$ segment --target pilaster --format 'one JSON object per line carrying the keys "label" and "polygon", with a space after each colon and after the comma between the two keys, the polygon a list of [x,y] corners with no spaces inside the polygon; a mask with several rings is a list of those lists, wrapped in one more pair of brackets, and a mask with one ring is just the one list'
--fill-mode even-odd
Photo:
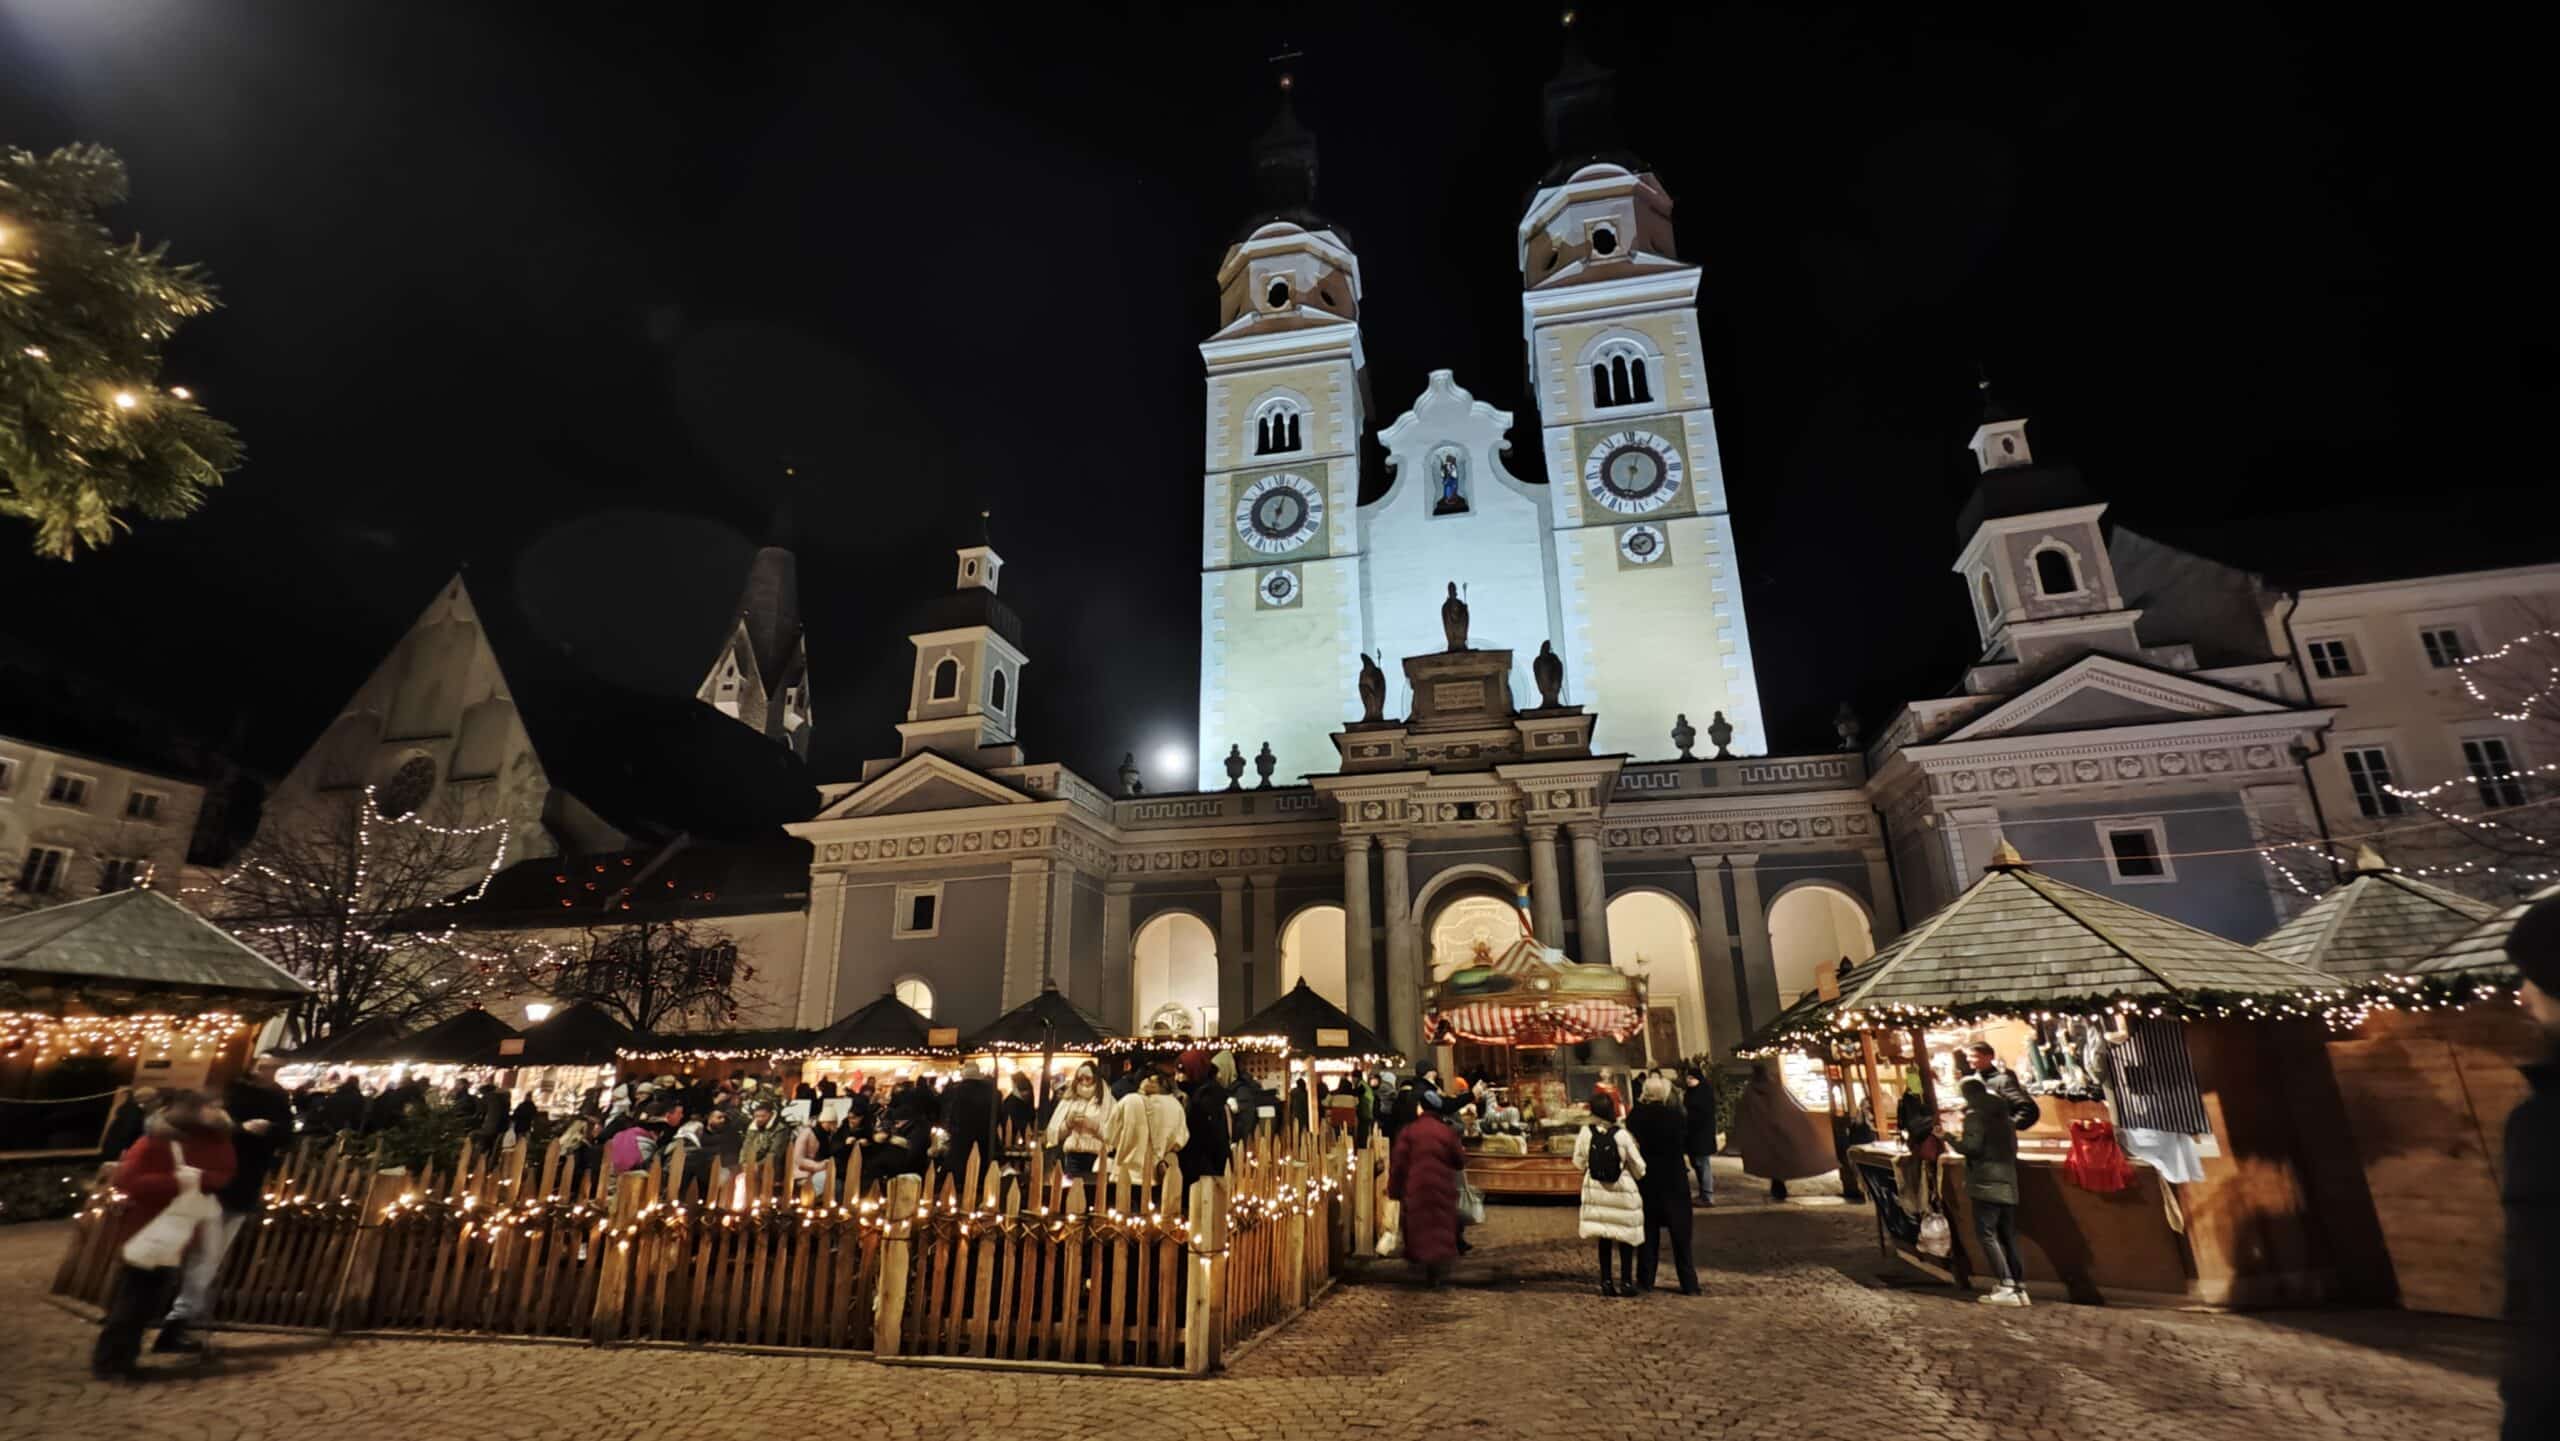
{"label": "pilaster", "polygon": [[999,1014],[1036,995],[1044,972],[1049,924],[1050,861],[1038,857],[1011,861],[1006,944]]}
{"label": "pilaster", "polygon": [[1370,867],[1371,837],[1364,833],[1350,833],[1343,836],[1347,1008],[1355,1020],[1374,1030],[1377,1026],[1377,977],[1374,957]]}
{"label": "pilaster", "polygon": [[1689,858],[1697,881],[1700,967],[1712,1050],[1728,1058],[1751,1028],[1746,1020],[1740,966],[1723,891],[1723,856],[1695,853]]}
{"label": "pilaster", "polygon": [[1571,958],[1587,964],[1608,965],[1612,963],[1607,929],[1606,906],[1606,885],[1601,846],[1602,830],[1598,820],[1568,822],[1566,827],[1572,850],[1576,904],[1576,933],[1577,951]]}
{"label": "pilaster", "polygon": [[1099,984],[1102,1003],[1098,1013],[1118,1030],[1134,1032],[1138,1019],[1130,1012],[1133,1005],[1131,983],[1133,957],[1131,928],[1134,881],[1114,880],[1105,884]]}
{"label": "pilaster", "polygon": [[1774,1017],[1778,1011],[1777,984],[1757,864],[1758,853],[1734,853],[1726,856],[1734,879],[1738,929],[1742,956],[1736,979],[1739,996],[1743,1003],[1742,1028],[1745,1034]]}
{"label": "pilaster", "polygon": [[1224,1032],[1251,1013],[1244,908],[1244,876],[1222,875],[1216,878],[1220,889],[1220,912],[1218,942],[1219,996],[1220,1014],[1218,1030]]}
{"label": "pilaster", "polygon": [[1264,872],[1250,875],[1253,892],[1253,948],[1250,959],[1248,992],[1252,1009],[1257,1011],[1277,999],[1281,969],[1278,951],[1278,926],[1276,890],[1278,873]]}
{"label": "pilaster", "polygon": [[818,871],[812,877],[808,922],[804,937],[803,958],[794,1024],[801,1027],[824,1027],[836,1019],[844,904],[847,878],[842,870]]}

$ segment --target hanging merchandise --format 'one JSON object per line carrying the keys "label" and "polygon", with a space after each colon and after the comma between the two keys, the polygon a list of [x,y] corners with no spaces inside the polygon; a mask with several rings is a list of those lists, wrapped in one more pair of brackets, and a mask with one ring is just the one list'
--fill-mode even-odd
{"label": "hanging merchandise", "polygon": [[2121,1039],[2110,1038],[2105,1042],[2108,1085],[2114,1097],[2117,1122],[2128,1131],[2137,1129],[2169,1131],[2191,1136],[2211,1131],[2187,1049],[2184,1025],[2172,1021],[2144,1020],[2131,1023]]}
{"label": "hanging merchandise", "polygon": [[2066,1178],[2083,1189],[2102,1194],[2124,1190],[2132,1184],[2131,1169],[2117,1141],[2113,1125],[2103,1120],[2075,1120],[2070,1124],[2071,1142],[2064,1168]]}
{"label": "hanging merchandise", "polygon": [[2205,1178],[2201,1154],[2194,1137],[2184,1133],[2126,1126],[2118,1131],[2117,1138],[2124,1153],[2131,1159],[2148,1163],[2158,1170],[2165,1181],[2181,1184],[2198,1182]]}
{"label": "hanging merchandise", "polygon": [[1922,1254],[1939,1259],[1947,1258],[1952,1250],[1951,1228],[1946,1216],[1933,1212],[1922,1219],[1919,1232],[1918,1248]]}

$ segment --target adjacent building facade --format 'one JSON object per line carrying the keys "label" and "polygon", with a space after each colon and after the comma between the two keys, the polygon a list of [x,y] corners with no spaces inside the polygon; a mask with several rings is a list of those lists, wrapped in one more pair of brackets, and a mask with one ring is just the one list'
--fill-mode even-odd
{"label": "adjacent building facade", "polygon": [[31,908],[153,884],[173,891],[187,859],[206,794],[205,784],[0,733],[0,910]]}

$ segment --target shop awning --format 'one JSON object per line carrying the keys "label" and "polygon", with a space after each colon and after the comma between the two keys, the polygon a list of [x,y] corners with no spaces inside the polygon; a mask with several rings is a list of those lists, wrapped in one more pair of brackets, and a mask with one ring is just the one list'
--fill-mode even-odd
{"label": "shop awning", "polygon": [[2496,907],[2394,871],[2370,846],[2358,850],[2350,878],[2256,944],[2259,951],[2314,968],[2341,981],[2363,982],[2388,974],[2406,974],[2418,963],[2497,914]]}
{"label": "shop awning", "polygon": [[561,1011],[521,1033],[522,1049],[511,1052],[502,1044],[493,1064],[514,1067],[572,1066],[613,1066],[619,1051],[630,1043],[634,1033],[594,1003],[582,1001]]}
{"label": "shop awning", "polygon": [[2427,981],[2458,977],[2487,979],[2502,974],[2512,974],[2516,969],[2506,950],[2507,937],[2527,909],[2533,904],[2560,893],[2560,884],[2544,889],[2515,904],[2500,911],[2409,968],[2409,973]]}
{"label": "shop awning", "polygon": [[1459,968],[1426,989],[1424,1023],[1428,1039],[1538,1045],[1576,1043],[1604,1036],[1622,1039],[1641,1030],[1646,1016],[1642,982],[1612,967],[1574,962],[1525,935],[1502,954],[1481,965]]}
{"label": "shop awning", "polygon": [[1236,1027],[1241,1036],[1278,1036],[1287,1039],[1293,1056],[1316,1059],[1374,1060],[1391,1064],[1403,1061],[1370,1028],[1363,1026],[1301,979],[1287,993]]}
{"label": "shop awning", "polygon": [[466,1009],[412,1036],[366,1048],[365,1059],[444,1065],[498,1066],[523,1063],[501,1054],[502,1043],[518,1036],[519,1031],[483,1009]]}
{"label": "shop awning", "polygon": [[935,1047],[929,1044],[930,1020],[889,993],[845,1016],[819,1032],[809,1047],[814,1054],[947,1056],[957,1054],[957,1047]]}
{"label": "shop awning", "polygon": [[1045,983],[1039,993],[964,1039],[960,1050],[971,1054],[988,1051],[1039,1052],[1047,1048],[1067,1052],[1088,1052],[1109,1034],[1104,1024],[1069,1001],[1052,983]]}
{"label": "shop awning", "polygon": [[2310,968],[2038,873],[2004,840],[1980,880],[1840,980],[1840,999],[1827,1010],[1814,1008],[1785,1032],[1773,1023],[1758,1039],[1768,1047],[1824,1031],[1925,1024],[1946,1019],[2037,1011],[2089,1012],[2131,1003],[2180,1015],[2310,1016],[2344,995],[2341,982]]}
{"label": "shop awning", "polygon": [[157,890],[133,888],[0,919],[0,1005],[58,1015],[74,1012],[115,1013],[145,1010],[184,1013],[223,1011],[246,1015],[268,1014],[309,993],[309,988],[261,954]]}

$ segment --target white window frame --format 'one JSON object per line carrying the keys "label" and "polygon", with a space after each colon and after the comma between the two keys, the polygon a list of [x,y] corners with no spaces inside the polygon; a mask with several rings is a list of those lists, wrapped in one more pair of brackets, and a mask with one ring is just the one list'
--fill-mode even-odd
{"label": "white window frame", "polygon": [[[2175,882],[2176,877],[2174,864],[2170,857],[2164,820],[2156,817],[2139,818],[2112,818],[2098,822],[2097,829],[2100,850],[2112,883],[2118,885],[2143,885]],[[2162,869],[2158,875],[2126,875],[2120,870],[2117,852],[2112,842],[2115,834],[2143,832],[2152,839],[2154,856]]]}
{"label": "white window frame", "polygon": [[[1248,456],[1304,456],[1312,449],[1305,431],[1311,428],[1313,417],[1312,407],[1305,397],[1293,391],[1276,390],[1259,397],[1245,417],[1245,435],[1242,448]],[[1297,445],[1263,450],[1260,445],[1264,422],[1285,420],[1293,416],[1300,422]]]}
{"label": "white window frame", "polygon": [[[2026,568],[2038,599],[2062,600],[2086,597],[2091,592],[2088,572],[2075,548],[2057,537],[2046,536],[2030,549],[2026,558]],[[2047,553],[2060,554],[2073,582],[2073,588],[2061,591],[2046,591],[2039,565],[2039,557]]]}
{"label": "white window frame", "polygon": [[[2347,779],[2350,797],[2354,800],[2360,817],[2373,820],[2390,819],[2407,814],[2410,804],[2382,787],[2404,784],[2396,753],[2388,743],[2377,740],[2338,743],[2341,768]],[[2375,790],[2376,804],[2388,809],[2368,810],[2359,788],[2356,768],[2348,763],[2348,756],[2363,752],[2379,753],[2386,779]]]}
{"label": "white window frame", "polygon": [[[2532,798],[2525,784],[2528,763],[2519,744],[2509,735],[2496,732],[2476,732],[2456,735],[2457,749],[2465,776],[2471,779],[2475,795],[2483,809],[2502,810],[2524,804]],[[2476,745],[2498,747],[2507,768],[2507,774],[2493,781],[2513,793],[2513,800],[2493,800],[2487,791],[2493,780],[2485,780],[2472,761],[2469,749]]]}
{"label": "white window frame", "polygon": [[9,757],[0,757],[0,795],[8,795],[14,791],[17,776],[21,768],[20,764],[16,759]]}
{"label": "white window frame", "polygon": [[[944,886],[941,881],[923,883],[901,884],[895,888],[892,918],[892,938],[900,940],[938,937],[944,914]],[[933,922],[930,928],[914,929],[908,925],[914,899],[929,896],[933,899]]]}
{"label": "white window frame", "polygon": [[[2369,674],[2359,645],[2354,637],[2342,632],[2304,638],[2304,654],[2316,680],[2347,680],[2360,678]],[[2334,673],[2325,669],[2317,648],[2325,645],[2337,647],[2349,669]]]}
{"label": "white window frame", "polygon": [[[913,973],[899,975],[892,983],[891,994],[903,1003],[909,1005],[928,1020],[934,1019],[934,1011],[938,1003],[938,995],[934,986],[926,977]],[[904,996],[897,993],[909,984],[922,989],[925,1002],[923,1006],[917,1007]]]}
{"label": "white window frame", "polygon": [[[106,894],[121,890],[138,888],[149,871],[152,863],[145,857],[103,856],[99,861],[100,867],[99,894]],[[124,886],[116,886],[108,884],[108,873],[116,866],[128,866],[132,869]]]}
{"label": "white window frame", "polygon": [[1015,686],[1011,677],[1002,666],[990,667],[989,694],[989,710],[1000,716],[1009,714],[1015,697]]}
{"label": "white window frame", "polygon": [[[2460,623],[2445,621],[2426,621],[2415,627],[2421,655],[2430,670],[2455,669],[2475,652],[2467,631]],[[2454,653],[2448,658],[2439,660],[2431,640],[2439,634],[2452,637]]]}
{"label": "white window frame", "polygon": [[[97,777],[83,773],[56,768],[49,777],[43,803],[58,808],[86,811],[97,794],[99,785]],[[56,798],[54,788],[68,782],[77,782],[82,789],[78,798],[69,800]]]}
{"label": "white window frame", "polygon": [[[129,791],[124,814],[127,819],[156,822],[162,819],[161,808],[169,799],[169,794],[137,786]],[[136,809],[137,805],[147,800],[150,805],[147,813]]]}
{"label": "white window frame", "polygon": [[[960,699],[966,668],[956,654],[946,654],[936,659],[927,672],[924,697],[926,704],[936,704]],[[945,664],[952,668],[953,682],[948,694],[944,692],[937,681]]]}
{"label": "white window frame", "polygon": [[[76,854],[68,847],[37,843],[27,846],[20,859],[19,874],[9,878],[11,886],[22,894],[49,896],[59,896],[76,860]],[[52,872],[49,885],[41,889],[26,888],[22,882],[35,856],[48,853],[60,857]]]}

